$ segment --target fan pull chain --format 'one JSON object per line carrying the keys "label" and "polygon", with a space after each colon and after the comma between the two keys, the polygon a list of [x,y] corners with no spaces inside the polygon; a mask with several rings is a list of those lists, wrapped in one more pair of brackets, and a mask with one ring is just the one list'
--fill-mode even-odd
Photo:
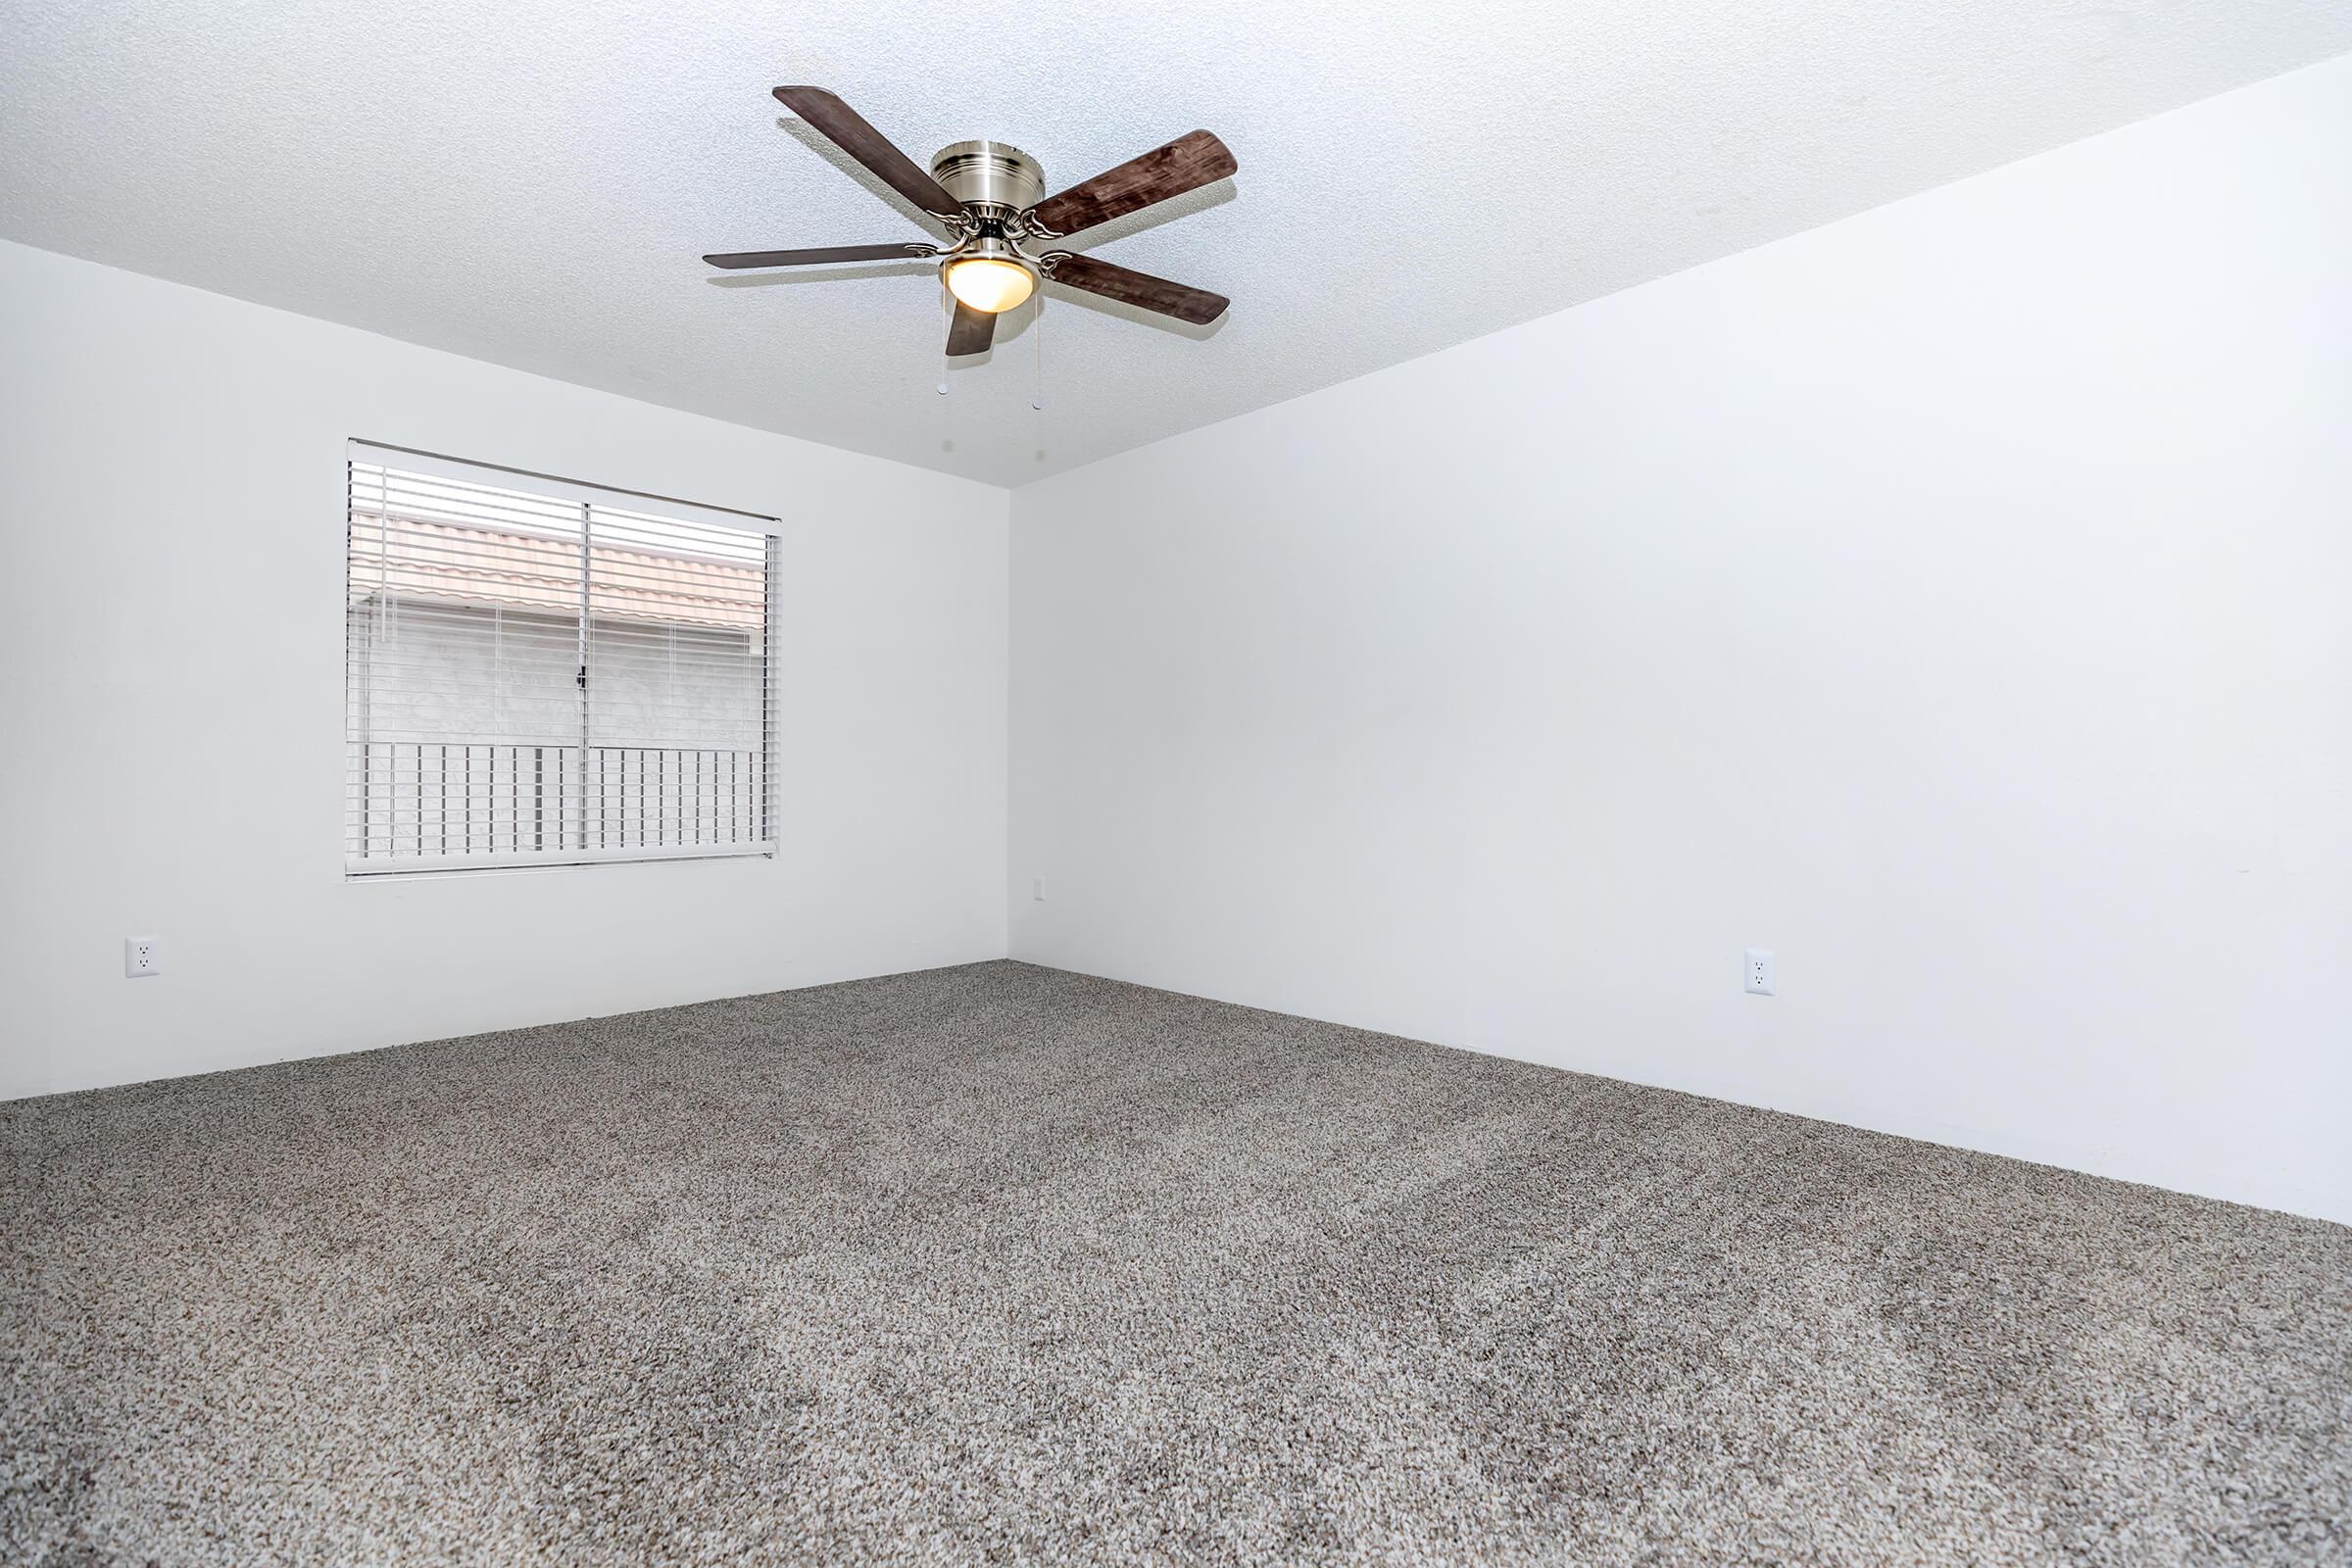
{"label": "fan pull chain", "polygon": [[1034,348],[1033,421],[1033,458],[1043,463],[1046,453],[1046,442],[1044,413],[1043,324],[1046,303],[1041,290],[1037,301],[1037,315],[1031,328],[1037,339]]}
{"label": "fan pull chain", "polygon": [[[952,329],[954,313],[954,300],[943,279],[941,293],[943,305],[942,343],[946,344],[948,332]],[[949,372],[953,362],[943,347],[941,378],[937,385],[938,396],[947,396],[949,392]]]}

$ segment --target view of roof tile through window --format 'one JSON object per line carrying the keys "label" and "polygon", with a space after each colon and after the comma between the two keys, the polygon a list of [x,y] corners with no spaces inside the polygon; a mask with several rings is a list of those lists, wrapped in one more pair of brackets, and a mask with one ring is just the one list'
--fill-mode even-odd
{"label": "view of roof tile through window", "polygon": [[[353,529],[349,584],[355,602],[370,593],[569,611],[578,610],[582,506],[560,499],[354,462],[351,478],[352,514],[376,526]],[[757,626],[762,614],[764,537],[758,534],[595,505],[589,611],[599,616],[718,626]]]}

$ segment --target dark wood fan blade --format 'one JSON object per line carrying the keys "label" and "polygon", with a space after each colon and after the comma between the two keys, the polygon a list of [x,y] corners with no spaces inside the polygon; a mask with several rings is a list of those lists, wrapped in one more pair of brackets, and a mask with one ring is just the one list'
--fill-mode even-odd
{"label": "dark wood fan blade", "polygon": [[946,351],[952,358],[985,353],[991,346],[997,315],[974,310],[958,301],[949,330]]}
{"label": "dark wood fan blade", "polygon": [[937,247],[914,242],[895,244],[845,246],[706,255],[703,259],[711,266],[731,270],[789,267],[836,263],[919,260],[939,254]]}
{"label": "dark wood fan blade", "polygon": [[1207,324],[1223,313],[1231,303],[1226,297],[1072,253],[1054,253],[1054,264],[1048,275],[1055,281],[1196,324]]}
{"label": "dark wood fan blade", "polygon": [[1239,164],[1218,137],[1204,130],[1197,130],[1045,200],[1030,212],[1030,219],[1054,236],[1078,232],[1235,173]]}
{"label": "dark wood fan blade", "polygon": [[914,163],[834,93],[814,86],[787,85],[774,87],[773,96],[923,212],[945,218],[960,213],[960,205],[924,169]]}

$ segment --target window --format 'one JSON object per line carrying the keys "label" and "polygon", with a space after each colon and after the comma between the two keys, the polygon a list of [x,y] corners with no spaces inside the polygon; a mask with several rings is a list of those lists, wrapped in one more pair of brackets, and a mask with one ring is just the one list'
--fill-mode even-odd
{"label": "window", "polygon": [[774,543],[763,519],[352,442],[348,477],[346,869],[352,875],[774,854],[769,633]]}

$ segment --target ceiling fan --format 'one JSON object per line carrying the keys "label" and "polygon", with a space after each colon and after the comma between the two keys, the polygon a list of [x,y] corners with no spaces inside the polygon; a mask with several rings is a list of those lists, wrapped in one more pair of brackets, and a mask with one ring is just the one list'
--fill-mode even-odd
{"label": "ceiling fan", "polygon": [[788,85],[772,89],[777,99],[917,208],[951,230],[949,245],[913,242],[706,255],[707,264],[728,270],[939,258],[943,281],[956,302],[946,344],[949,356],[979,355],[991,346],[996,317],[1026,301],[1043,278],[1200,325],[1213,320],[1229,307],[1227,298],[1065,250],[1040,247],[1230,175],[1239,165],[1217,136],[1199,129],[1046,199],[1041,165],[1015,147],[990,140],[961,141],[938,152],[927,173],[834,93],[815,86]]}

